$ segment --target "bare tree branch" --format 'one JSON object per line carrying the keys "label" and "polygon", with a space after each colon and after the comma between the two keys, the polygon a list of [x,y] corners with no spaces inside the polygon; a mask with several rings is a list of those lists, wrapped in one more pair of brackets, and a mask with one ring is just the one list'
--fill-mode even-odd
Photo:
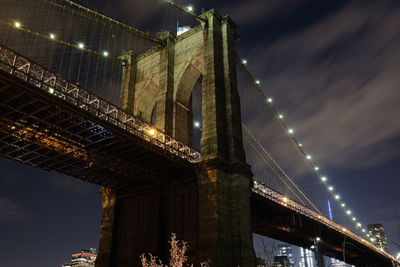
{"label": "bare tree branch", "polygon": [[262,239],[260,245],[262,249],[262,253],[261,253],[260,257],[264,259],[265,261],[266,266],[269,267],[273,266],[274,261],[274,257],[277,249],[276,241],[275,240],[271,240],[267,241],[266,239]]}

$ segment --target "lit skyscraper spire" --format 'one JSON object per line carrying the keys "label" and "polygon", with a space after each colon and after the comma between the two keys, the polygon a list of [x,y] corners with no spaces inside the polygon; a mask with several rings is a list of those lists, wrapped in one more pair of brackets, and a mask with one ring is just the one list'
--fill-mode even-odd
{"label": "lit skyscraper spire", "polygon": [[328,215],[331,220],[333,220],[333,213],[332,212],[330,200],[327,201],[328,207]]}

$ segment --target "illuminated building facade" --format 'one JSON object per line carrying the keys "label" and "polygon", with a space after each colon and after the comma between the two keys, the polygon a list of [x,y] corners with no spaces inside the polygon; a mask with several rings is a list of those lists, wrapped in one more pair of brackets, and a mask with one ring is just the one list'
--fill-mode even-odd
{"label": "illuminated building facade", "polygon": [[287,244],[278,244],[277,249],[277,256],[282,256],[287,258],[288,264],[289,267],[293,267],[294,266],[293,253],[293,248],[291,245]]}
{"label": "illuminated building facade", "polygon": [[384,228],[382,224],[370,224],[366,227],[368,227],[368,231],[371,237],[371,241],[378,247],[382,250],[383,250],[387,252],[388,251],[387,240],[387,239],[385,235]]}
{"label": "illuminated building facade", "polygon": [[300,249],[300,260],[299,267],[316,267],[315,254],[315,252],[307,249],[301,248]]}
{"label": "illuminated building facade", "polygon": [[64,267],[94,267],[95,265],[95,261],[97,256],[96,251],[96,249],[83,249],[78,252],[72,254],[71,261],[72,262],[68,265],[61,265]]}

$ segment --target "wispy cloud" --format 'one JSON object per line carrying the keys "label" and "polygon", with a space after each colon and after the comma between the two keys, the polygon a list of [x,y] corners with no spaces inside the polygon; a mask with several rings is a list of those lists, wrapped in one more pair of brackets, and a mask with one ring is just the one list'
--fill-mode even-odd
{"label": "wispy cloud", "polygon": [[50,175],[52,176],[48,178],[51,179],[51,184],[58,189],[60,189],[74,193],[83,194],[87,193],[92,190],[95,186],[94,185],[78,179],[54,172]]}
{"label": "wispy cloud", "polygon": [[26,211],[24,207],[18,203],[10,199],[6,198],[0,197],[0,223],[9,223],[27,221],[31,218],[31,216],[28,211]]}
{"label": "wispy cloud", "polygon": [[396,117],[400,112],[398,85],[400,84],[400,32],[398,28],[400,9],[393,7],[394,1],[369,2],[369,4],[353,1],[343,8],[302,31],[279,40],[263,49],[263,45],[253,48],[257,52],[252,55],[256,64],[256,72],[265,74],[264,79],[269,91],[278,98],[278,105],[284,108],[290,124],[295,126],[297,135],[301,138],[307,150],[312,152],[324,165],[358,167],[377,165],[399,154],[400,150],[389,141],[400,135],[400,121]]}
{"label": "wispy cloud", "polygon": [[232,1],[227,5],[222,8],[224,13],[228,14],[231,17],[243,28],[250,24],[255,24],[264,20],[270,16],[280,14],[281,12],[285,12],[300,5],[306,1],[302,0],[293,1],[283,0],[274,0],[270,1],[260,0],[244,1]]}

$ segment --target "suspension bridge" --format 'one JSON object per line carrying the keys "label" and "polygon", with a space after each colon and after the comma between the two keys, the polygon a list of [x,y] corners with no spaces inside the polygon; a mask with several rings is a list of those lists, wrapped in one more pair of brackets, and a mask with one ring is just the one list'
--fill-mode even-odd
{"label": "suspension bridge", "polygon": [[[396,258],[375,246],[347,205],[294,136],[293,130],[284,123],[283,116],[273,107],[273,99],[266,95],[247,67],[247,62],[236,53],[237,25],[228,17],[223,17],[213,10],[197,15],[190,9],[169,1],[150,1],[136,3],[139,11],[125,23],[100,13],[113,8],[97,11],[68,0],[0,0],[0,156],[41,169],[60,172],[101,186],[103,214],[96,267],[123,266],[139,266],[139,254],[150,253],[166,258],[169,234],[173,232],[190,243],[190,257],[194,263],[211,259],[213,266],[256,266],[251,234],[255,233],[307,248],[315,246],[319,266],[323,266],[323,255],[333,257],[356,266],[394,267],[400,264]],[[348,217],[349,225],[345,226],[325,217],[317,201],[322,189],[333,197]],[[186,31],[176,35],[177,22],[186,27]]]}

